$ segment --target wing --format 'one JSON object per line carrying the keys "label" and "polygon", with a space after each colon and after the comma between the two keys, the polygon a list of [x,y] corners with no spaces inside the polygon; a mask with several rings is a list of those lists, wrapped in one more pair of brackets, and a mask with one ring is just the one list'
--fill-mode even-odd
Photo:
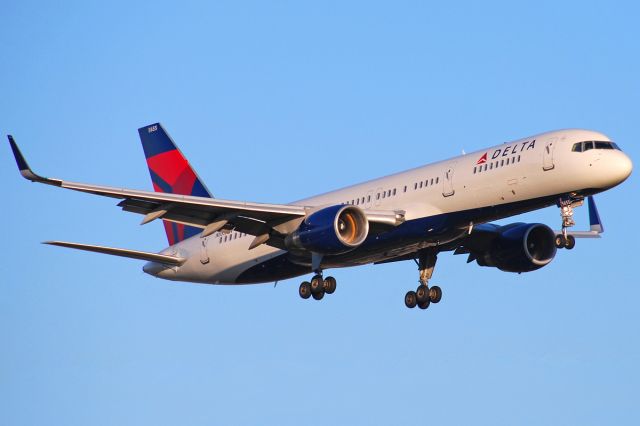
{"label": "wing", "polygon": [[[19,169],[23,177],[31,181],[73,190],[123,200],[117,205],[126,211],[145,215],[142,225],[157,219],[203,228],[203,237],[218,231],[235,229],[240,232],[256,236],[252,248],[264,243],[283,248],[283,236],[292,231],[306,215],[318,209],[321,206],[305,206],[285,204],[269,204],[216,199],[202,197],[144,191],[79,183],[40,176],[32,171],[13,138],[10,134],[8,138]],[[383,227],[395,227],[404,221],[404,211],[365,210],[368,221]]]}
{"label": "wing", "polygon": [[[490,250],[496,238],[500,237],[500,232],[505,227],[491,223],[474,225],[470,232],[466,234],[459,239],[440,248],[440,251],[453,251],[455,255],[468,254],[467,264],[477,259],[477,254]],[[590,229],[587,231],[570,231],[566,233],[576,238],[600,238],[604,231],[604,227],[593,196],[587,198]],[[416,251],[410,253],[376,262],[376,264],[390,263],[409,260],[417,260],[420,254]],[[556,235],[562,235],[562,231],[554,231]]]}

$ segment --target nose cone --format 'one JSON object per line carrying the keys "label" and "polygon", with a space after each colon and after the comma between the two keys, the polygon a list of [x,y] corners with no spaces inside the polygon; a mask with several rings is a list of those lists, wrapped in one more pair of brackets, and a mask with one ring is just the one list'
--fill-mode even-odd
{"label": "nose cone", "polygon": [[612,173],[617,184],[621,183],[627,179],[630,175],[632,171],[633,167],[631,160],[627,155],[619,151],[615,153],[618,154],[613,162],[612,167],[613,168]]}
{"label": "nose cone", "polygon": [[590,175],[594,182],[594,186],[605,189],[613,187],[618,185],[624,181],[630,176],[633,167],[630,159],[627,155],[620,151],[614,150],[608,150],[600,153],[595,160],[591,160],[593,164]]}

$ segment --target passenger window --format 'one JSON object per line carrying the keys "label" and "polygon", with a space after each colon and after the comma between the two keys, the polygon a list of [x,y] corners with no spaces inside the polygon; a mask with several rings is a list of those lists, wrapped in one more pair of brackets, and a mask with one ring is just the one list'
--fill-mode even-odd
{"label": "passenger window", "polygon": [[493,168],[493,163],[490,163],[490,167],[489,167],[491,171]]}
{"label": "passenger window", "polygon": [[572,152],[582,152],[583,150],[583,143],[581,142],[577,143],[575,143],[572,148]]}
{"label": "passenger window", "polygon": [[504,159],[502,159],[501,162],[501,166],[504,166]]}
{"label": "passenger window", "polygon": [[404,189],[403,193],[404,191],[406,194],[407,190],[407,186],[405,184]]}
{"label": "passenger window", "polygon": [[367,198],[367,201],[370,202],[371,201],[371,197],[370,194]]}
{"label": "passenger window", "polygon": [[593,141],[587,141],[589,142],[584,142],[584,144],[583,151],[587,151],[593,149]]}
{"label": "passenger window", "polygon": [[421,181],[419,186],[420,186],[421,189],[423,186],[423,182]]}
{"label": "passenger window", "polygon": [[380,198],[380,193],[377,193],[376,195],[376,199],[379,200]]}
{"label": "passenger window", "polygon": [[362,197],[361,202],[363,205],[365,202],[365,197]]}
{"label": "passenger window", "polygon": [[432,177],[431,179],[431,185],[435,184],[434,183],[434,181]]}
{"label": "passenger window", "polygon": [[384,199],[386,196],[386,191],[382,193],[382,198]]}
{"label": "passenger window", "polygon": [[477,167],[474,167],[473,171],[474,175],[475,173],[476,175]]}
{"label": "passenger window", "polygon": [[507,158],[506,161],[506,165],[509,165],[510,163],[510,158]]}
{"label": "passenger window", "polygon": [[392,195],[395,196],[396,194],[396,188],[394,188],[393,191]]}
{"label": "passenger window", "polygon": [[435,184],[436,182],[436,185],[439,181],[439,178],[436,178]]}

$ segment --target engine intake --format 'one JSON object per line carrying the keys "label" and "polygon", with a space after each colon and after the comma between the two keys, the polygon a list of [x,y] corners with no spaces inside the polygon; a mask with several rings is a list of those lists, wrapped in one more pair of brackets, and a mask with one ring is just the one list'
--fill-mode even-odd
{"label": "engine intake", "polygon": [[285,242],[288,248],[305,250],[323,254],[339,254],[348,252],[358,247],[366,239],[369,229],[369,222],[364,213],[360,208],[350,205],[336,205],[314,212],[305,218],[296,231],[287,236]]}
{"label": "engine intake", "polygon": [[491,266],[507,272],[528,272],[539,269],[552,261],[556,255],[555,232],[543,224],[516,223],[505,226],[493,243],[491,249],[477,256],[477,261],[480,266]]}

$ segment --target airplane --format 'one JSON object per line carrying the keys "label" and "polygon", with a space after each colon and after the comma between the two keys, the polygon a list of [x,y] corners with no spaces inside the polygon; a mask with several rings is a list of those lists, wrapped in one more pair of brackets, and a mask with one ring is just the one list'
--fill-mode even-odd
{"label": "airplane", "polygon": [[[143,260],[143,271],[152,276],[173,281],[233,285],[275,282],[308,274],[313,276],[299,285],[299,296],[319,300],[336,290],[336,279],[323,274],[327,269],[413,260],[418,265],[419,285],[405,294],[405,307],[425,309],[442,299],[441,287],[429,284],[440,252],[469,255],[467,262],[515,273],[534,271],[550,263],[559,248],[573,249],[577,238],[598,238],[604,229],[592,196],[625,182],[632,172],[632,162],[615,143],[602,133],[578,129],[559,130],[535,135],[286,204],[272,204],[215,199],[160,123],[156,123],[138,129],[155,192],[78,183],[40,176],[32,171],[12,136],[7,136],[22,177],[31,181],[117,199],[122,210],[143,215],[142,225],[158,220],[163,221],[169,246],[157,253],[60,241],[49,241],[45,244]],[[560,209],[561,231],[556,231],[541,223],[514,223],[499,226],[490,222],[554,205]],[[574,209],[582,205],[587,198],[590,226],[590,231],[568,231],[574,224]]]}

